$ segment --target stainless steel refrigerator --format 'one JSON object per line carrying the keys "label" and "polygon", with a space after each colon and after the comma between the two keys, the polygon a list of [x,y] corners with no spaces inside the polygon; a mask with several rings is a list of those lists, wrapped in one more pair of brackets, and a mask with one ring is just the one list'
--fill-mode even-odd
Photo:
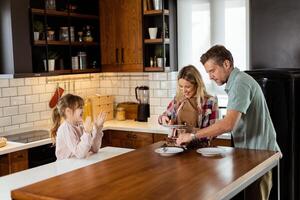
{"label": "stainless steel refrigerator", "polygon": [[[280,198],[287,200],[300,200],[300,186],[299,184],[300,178],[299,174],[300,170],[299,166],[300,142],[300,69],[293,68],[277,69],[269,69],[261,69],[245,71],[250,75],[258,82],[262,89],[265,96],[270,113],[277,135],[277,141],[283,154],[283,157],[280,162]],[[273,170],[273,187],[270,199],[277,199],[277,176],[276,171]]]}

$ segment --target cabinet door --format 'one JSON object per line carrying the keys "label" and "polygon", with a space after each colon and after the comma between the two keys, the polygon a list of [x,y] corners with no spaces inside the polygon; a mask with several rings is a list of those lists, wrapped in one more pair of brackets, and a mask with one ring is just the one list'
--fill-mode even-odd
{"label": "cabinet door", "polygon": [[134,148],[134,149],[143,147],[144,146],[149,145],[153,143],[153,137],[151,133],[141,133],[137,132],[119,131],[110,131],[110,137],[109,135],[110,140],[110,144],[115,147]]}
{"label": "cabinet door", "polygon": [[[104,69],[106,69],[106,66],[106,65],[110,65],[108,67],[112,67],[112,66],[117,64],[120,58],[118,57],[119,53],[117,47],[117,40],[116,42],[117,37],[116,33],[118,26],[118,12],[117,7],[118,3],[117,0],[103,0],[99,1],[100,5],[99,4],[100,10],[99,14],[100,16],[100,37],[101,55],[101,59],[102,67],[104,64]],[[103,71],[105,71],[114,70],[109,68],[106,70]]]}
{"label": "cabinet door", "polygon": [[168,135],[166,134],[153,134],[153,143],[155,143],[161,141],[165,141],[166,140]]}
{"label": "cabinet door", "polygon": [[118,38],[120,39],[121,49],[121,65],[122,63],[121,70],[124,71],[137,71],[142,70],[142,21],[141,0],[119,0],[119,18],[120,20],[118,34]]}
{"label": "cabinet door", "polygon": [[27,149],[25,150],[14,152],[9,154],[10,164],[10,173],[12,173],[20,171],[27,169],[28,169],[28,153]]}
{"label": "cabinet door", "polygon": [[141,0],[100,0],[100,29],[101,55],[102,71],[107,72],[132,72],[143,71],[142,46],[142,27],[141,4]]}

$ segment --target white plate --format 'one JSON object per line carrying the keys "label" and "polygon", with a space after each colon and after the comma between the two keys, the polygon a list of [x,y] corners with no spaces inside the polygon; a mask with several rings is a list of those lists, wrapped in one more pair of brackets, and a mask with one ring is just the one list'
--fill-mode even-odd
{"label": "white plate", "polygon": [[183,152],[183,148],[177,147],[163,147],[155,149],[155,152],[160,154],[162,156],[171,156],[176,154],[179,153]]}
{"label": "white plate", "polygon": [[213,156],[222,155],[224,152],[224,150],[220,148],[214,147],[210,147],[212,148],[201,148],[197,149],[197,153],[199,153],[203,155],[204,156]]}

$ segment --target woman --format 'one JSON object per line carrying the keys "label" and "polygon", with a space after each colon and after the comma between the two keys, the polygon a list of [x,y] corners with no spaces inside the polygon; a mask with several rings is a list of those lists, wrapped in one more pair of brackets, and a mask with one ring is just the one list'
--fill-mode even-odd
{"label": "woman", "polygon": [[[200,74],[198,70],[193,65],[189,65],[182,68],[179,73],[177,79],[177,90],[176,95],[172,101],[168,105],[167,109],[158,119],[160,124],[185,124],[189,128],[188,132],[194,132],[196,131],[196,129],[207,127],[215,122],[217,118],[218,114],[218,109],[217,98],[212,96],[207,93],[204,83]],[[195,140],[194,134],[192,133],[192,136]],[[196,140],[192,143],[196,144]],[[191,147],[196,145],[188,145]],[[208,141],[204,139],[203,141]]]}

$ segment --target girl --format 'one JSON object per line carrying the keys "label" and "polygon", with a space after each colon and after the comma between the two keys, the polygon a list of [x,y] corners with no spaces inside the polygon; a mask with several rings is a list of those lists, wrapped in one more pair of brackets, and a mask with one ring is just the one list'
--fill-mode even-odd
{"label": "girl", "polygon": [[[60,99],[57,105],[52,114],[53,126],[51,130],[51,136],[55,144],[56,142],[56,156],[58,160],[64,159],[72,157],[80,158],[84,158],[88,155],[90,151],[96,153],[99,149],[101,145],[103,134],[102,130],[104,121],[106,116],[106,113],[100,113],[96,119],[94,125],[93,125],[89,116],[84,123],[82,118],[84,101],[81,97],[71,94],[67,94]],[[61,123],[61,117],[65,120]]]}

